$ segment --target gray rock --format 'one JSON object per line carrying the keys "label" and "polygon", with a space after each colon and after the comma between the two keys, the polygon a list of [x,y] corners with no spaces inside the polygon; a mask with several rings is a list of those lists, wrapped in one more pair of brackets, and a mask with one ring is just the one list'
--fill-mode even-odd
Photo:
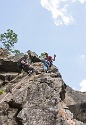
{"label": "gray rock", "polygon": [[[84,121],[85,124],[86,122],[86,105],[85,107],[86,98],[85,100],[86,93],[84,93],[78,92],[73,90],[65,84],[60,73],[59,72],[57,67],[53,65],[49,68],[48,73],[43,72],[37,75],[33,74],[32,75],[27,77],[22,81],[21,78],[25,76],[22,75],[22,76],[18,78],[21,79],[17,82],[14,81],[11,86],[13,87],[17,86],[16,89],[12,89],[12,93],[9,93],[9,96],[7,96],[5,102],[2,102],[0,106],[0,125],[82,125]],[[10,76],[10,80],[16,77],[18,73],[17,72],[19,72],[17,65],[17,61],[22,55],[22,54],[14,56],[14,55],[7,54],[5,53],[3,57],[4,58],[0,57],[0,67],[1,73],[4,72],[4,75],[1,74],[0,76],[2,80],[1,83],[2,85],[2,82],[7,80],[10,81],[9,78],[9,72],[11,72]],[[43,67],[41,63],[36,63],[40,61],[37,55],[33,52],[29,51],[31,62],[35,62],[31,64],[34,68],[40,71],[42,71],[38,69],[43,69]],[[13,75],[12,72],[16,72],[17,73],[16,75]],[[5,93],[2,97],[4,98]],[[6,100],[11,100],[7,102]],[[85,103],[80,103],[82,101]],[[72,104],[74,105],[69,105],[67,104]],[[3,50],[1,53],[3,54]],[[0,99],[1,101],[1,97],[0,95]],[[7,87],[9,87],[8,84]],[[80,120],[82,121],[77,121]]]}

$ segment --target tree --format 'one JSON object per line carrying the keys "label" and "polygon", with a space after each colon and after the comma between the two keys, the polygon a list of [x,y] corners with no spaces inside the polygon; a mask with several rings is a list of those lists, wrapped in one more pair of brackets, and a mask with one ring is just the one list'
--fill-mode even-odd
{"label": "tree", "polygon": [[12,50],[14,46],[15,42],[16,44],[18,40],[17,37],[18,35],[17,34],[13,32],[14,31],[9,29],[8,28],[7,33],[0,34],[0,41],[1,41],[3,45],[7,50],[12,52]]}
{"label": "tree", "polygon": [[20,51],[18,50],[13,50],[15,51],[10,51],[15,54],[20,54]]}

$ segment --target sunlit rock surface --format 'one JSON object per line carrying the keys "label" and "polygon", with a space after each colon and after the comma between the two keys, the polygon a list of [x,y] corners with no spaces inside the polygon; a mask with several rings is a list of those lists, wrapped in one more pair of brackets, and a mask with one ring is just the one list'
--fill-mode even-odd
{"label": "sunlit rock surface", "polygon": [[52,65],[51,69],[50,67],[48,71],[49,72],[43,72],[43,65],[37,55],[33,52],[29,51],[30,55],[31,53],[31,59],[30,57],[31,63],[32,61],[31,66],[38,71],[38,72],[37,76],[34,72],[31,76],[27,75],[27,73],[20,71],[19,70],[17,66],[17,62],[19,58],[23,56],[23,54],[14,56],[12,56],[6,51],[5,56],[3,56],[3,49],[1,49],[0,60],[1,60],[0,65],[0,90],[4,90],[4,94],[0,94],[0,125],[79,125],[86,124],[86,98],[85,100],[86,93],[82,93],[74,90],[68,86],[66,84],[63,80],[61,75],[56,66]]}

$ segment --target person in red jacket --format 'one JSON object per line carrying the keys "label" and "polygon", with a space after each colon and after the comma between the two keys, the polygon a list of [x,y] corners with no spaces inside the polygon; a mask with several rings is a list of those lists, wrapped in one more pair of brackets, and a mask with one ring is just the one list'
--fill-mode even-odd
{"label": "person in red jacket", "polygon": [[49,65],[49,67],[51,67],[53,63],[54,60],[55,62],[55,59],[56,55],[54,53],[54,58],[53,60],[52,56],[48,56],[48,53],[45,53],[46,57],[45,60],[48,61]]}
{"label": "person in red jacket", "polygon": [[54,60],[55,62],[55,59],[56,55],[54,53],[54,58],[53,60],[52,56],[48,56],[48,54],[49,53],[45,52],[45,58],[41,60],[44,65],[43,69],[45,70],[49,70],[47,69],[52,66],[53,62]]}

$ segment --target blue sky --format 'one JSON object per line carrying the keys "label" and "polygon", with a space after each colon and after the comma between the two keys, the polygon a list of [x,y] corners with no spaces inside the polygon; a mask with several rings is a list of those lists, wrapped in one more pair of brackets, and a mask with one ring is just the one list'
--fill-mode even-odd
{"label": "blue sky", "polygon": [[16,33],[18,34],[18,42],[19,43],[15,44],[15,49],[19,49],[21,52],[25,52],[29,50],[36,52],[39,56],[41,52],[43,52],[47,51],[50,55],[54,56],[54,52],[57,55],[56,60],[54,63],[58,68],[60,72],[65,83],[73,88],[77,90],[86,91],[86,0],[6,0],[0,0],[0,34],[5,32],[8,30],[6,29],[11,29]]}

